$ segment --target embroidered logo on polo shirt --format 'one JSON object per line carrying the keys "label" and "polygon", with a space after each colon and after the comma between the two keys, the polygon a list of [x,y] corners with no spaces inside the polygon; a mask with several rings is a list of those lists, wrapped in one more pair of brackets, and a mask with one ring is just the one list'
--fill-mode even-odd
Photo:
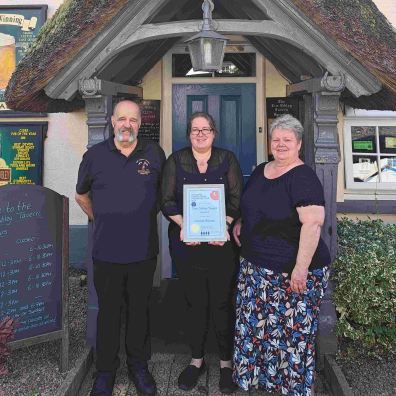
{"label": "embroidered logo on polo shirt", "polygon": [[138,168],[137,171],[140,175],[148,175],[151,173],[149,168],[150,166],[150,162],[146,159],[138,159],[136,162]]}

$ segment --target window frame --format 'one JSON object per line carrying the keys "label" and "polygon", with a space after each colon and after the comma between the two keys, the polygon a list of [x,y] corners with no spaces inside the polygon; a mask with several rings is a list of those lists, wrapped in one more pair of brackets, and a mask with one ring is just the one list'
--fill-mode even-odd
{"label": "window frame", "polygon": [[[382,193],[387,194],[391,193],[395,194],[396,190],[396,183],[374,182],[376,183],[360,182],[355,182],[353,176],[353,161],[352,138],[352,127],[357,126],[362,126],[375,127],[376,129],[377,150],[376,155],[377,161],[381,154],[378,142],[379,132],[377,128],[387,126],[396,127],[396,114],[392,117],[345,117],[344,120],[344,171],[346,188],[345,192],[366,194],[375,194]],[[361,153],[357,153],[354,155],[364,155]],[[396,152],[394,156],[396,159]]]}

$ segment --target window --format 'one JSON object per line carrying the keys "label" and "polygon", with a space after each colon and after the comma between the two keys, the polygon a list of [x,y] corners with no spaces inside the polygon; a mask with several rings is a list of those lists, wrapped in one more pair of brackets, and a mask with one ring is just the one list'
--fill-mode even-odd
{"label": "window", "polygon": [[396,193],[396,116],[392,118],[387,119],[345,118],[344,142],[345,144],[345,171],[346,185],[347,189],[356,190],[379,191],[387,191],[392,190]]}
{"label": "window", "polygon": [[213,73],[201,71],[193,72],[191,61],[189,54],[172,54],[172,77],[255,77],[256,73],[255,65],[256,59],[255,53],[225,53],[223,63],[222,69]]}

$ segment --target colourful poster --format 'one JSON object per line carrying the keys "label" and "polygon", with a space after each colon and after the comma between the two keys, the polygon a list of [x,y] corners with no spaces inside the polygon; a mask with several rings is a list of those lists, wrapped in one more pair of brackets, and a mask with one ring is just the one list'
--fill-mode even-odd
{"label": "colourful poster", "polygon": [[47,122],[29,123],[0,123],[0,186],[8,184],[31,184],[42,185],[43,169],[43,144],[47,129]]}
{"label": "colourful poster", "polygon": [[[21,115],[26,114],[12,111],[7,108],[4,98],[5,90],[13,72],[32,42],[36,37],[40,29],[46,20],[47,6],[0,6],[0,104],[0,116]],[[27,113],[31,116],[35,113]]]}
{"label": "colourful poster", "polygon": [[371,141],[353,141],[353,150],[363,150],[372,151],[373,149],[373,142]]}
{"label": "colourful poster", "polygon": [[389,149],[396,148],[396,137],[385,137],[385,148]]}

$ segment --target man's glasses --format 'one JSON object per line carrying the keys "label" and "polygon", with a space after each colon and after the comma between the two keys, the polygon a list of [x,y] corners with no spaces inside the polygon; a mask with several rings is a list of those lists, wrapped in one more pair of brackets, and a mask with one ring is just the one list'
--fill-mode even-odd
{"label": "man's glasses", "polygon": [[201,133],[205,136],[209,135],[213,130],[212,128],[206,128],[206,127],[201,129],[197,128],[192,128],[191,131],[191,135],[194,136],[198,136],[200,132]]}

